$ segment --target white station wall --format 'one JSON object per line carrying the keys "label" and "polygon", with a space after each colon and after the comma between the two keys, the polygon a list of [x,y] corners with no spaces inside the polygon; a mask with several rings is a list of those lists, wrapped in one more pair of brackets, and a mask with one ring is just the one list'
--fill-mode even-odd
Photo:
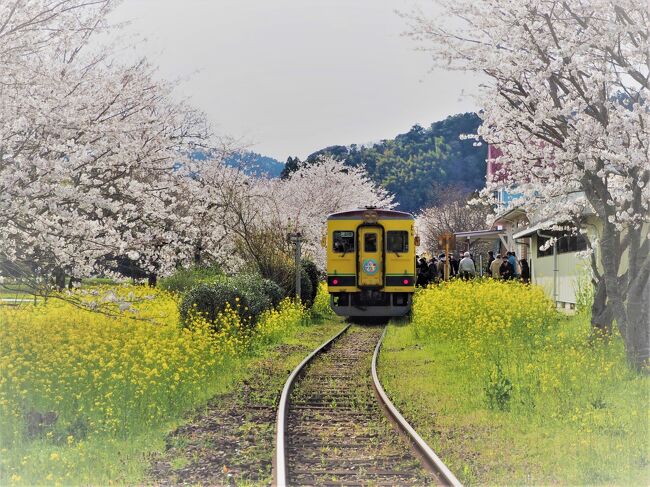
{"label": "white station wall", "polygon": [[[576,297],[580,281],[585,279],[586,268],[589,264],[589,261],[580,256],[578,252],[571,252],[567,253],[562,253],[557,255],[558,263],[558,302],[576,304]],[[533,250],[530,255],[532,282],[543,287],[548,296],[553,298],[554,259],[553,255],[542,257],[536,257],[537,251]],[[533,238],[533,244],[536,245],[537,238]],[[536,250],[536,246],[532,247]]]}

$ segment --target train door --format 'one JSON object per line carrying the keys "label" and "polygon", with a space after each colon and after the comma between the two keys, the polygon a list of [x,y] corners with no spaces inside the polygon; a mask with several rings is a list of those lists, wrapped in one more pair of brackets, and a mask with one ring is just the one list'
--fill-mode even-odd
{"label": "train door", "polygon": [[382,231],[381,227],[371,226],[361,226],[358,231],[358,246],[359,250],[358,255],[359,262],[358,263],[359,274],[358,278],[359,286],[383,286],[383,264],[382,260],[383,254],[383,250]]}

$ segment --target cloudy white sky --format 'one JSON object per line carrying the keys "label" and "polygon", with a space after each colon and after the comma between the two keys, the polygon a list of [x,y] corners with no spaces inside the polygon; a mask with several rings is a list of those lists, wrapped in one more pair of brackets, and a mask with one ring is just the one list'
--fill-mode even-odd
{"label": "cloudy white sky", "polygon": [[111,17],[116,21],[130,21],[124,34],[140,36],[144,41],[136,49],[159,65],[162,77],[181,80],[177,96],[189,97],[193,104],[206,113],[216,133],[242,139],[253,150],[284,161],[289,155],[302,157],[327,145],[374,142],[406,131],[415,123],[426,125],[452,114],[477,109],[470,94],[476,91],[476,80],[460,74],[432,70],[428,54],[416,50],[412,41],[400,35],[407,27],[394,10],[409,10],[414,0],[124,0]]}

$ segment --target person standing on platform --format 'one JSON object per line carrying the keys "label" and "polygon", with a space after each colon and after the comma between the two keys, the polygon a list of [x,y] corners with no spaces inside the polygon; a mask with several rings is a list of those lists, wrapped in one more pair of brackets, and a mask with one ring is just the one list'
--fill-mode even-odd
{"label": "person standing on platform", "polygon": [[428,265],[425,258],[423,256],[418,263],[417,270],[418,274],[417,275],[416,286],[421,287],[425,287],[429,284],[428,273]]}
{"label": "person standing on platform", "polygon": [[441,281],[445,279],[445,260],[446,258],[444,252],[439,255],[437,266],[438,275]]}
{"label": "person standing on platform", "polygon": [[530,282],[530,268],[527,259],[523,258],[520,260],[521,272],[521,279],[524,284],[529,284]]}
{"label": "person standing on platform", "polygon": [[437,263],[435,258],[432,258],[429,263],[428,268],[428,273],[429,283],[436,283],[438,280],[438,272]]}
{"label": "person standing on platform", "polygon": [[459,266],[459,262],[456,258],[453,253],[452,253],[450,257],[450,277],[453,276],[457,276],[458,274]]}
{"label": "person standing on platform", "polygon": [[488,251],[488,256],[486,268],[486,275],[488,276],[492,276],[491,267],[490,267],[493,261],[495,260],[493,251],[489,250],[491,251]]}
{"label": "person standing on platform", "polygon": [[471,258],[469,252],[465,252],[459,264],[459,272],[458,270],[460,276],[463,280],[467,280],[476,277],[476,271],[474,262]]}
{"label": "person standing on platform", "polygon": [[508,253],[506,254],[500,267],[500,272],[501,278],[505,280],[511,280],[514,276],[514,270],[513,266],[510,261]]}
{"label": "person standing on platform", "polygon": [[508,260],[512,267],[512,274],[515,279],[518,279],[520,275],[519,267],[517,261],[516,256],[514,251],[510,251],[512,252],[508,252]]}
{"label": "person standing on platform", "polygon": [[490,265],[490,273],[491,277],[495,279],[501,279],[500,268],[503,262],[499,253]]}

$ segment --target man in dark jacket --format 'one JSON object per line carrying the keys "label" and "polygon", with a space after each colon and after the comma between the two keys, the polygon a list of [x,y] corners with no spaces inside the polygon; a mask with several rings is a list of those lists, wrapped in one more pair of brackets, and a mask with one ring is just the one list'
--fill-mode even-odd
{"label": "man in dark jacket", "polygon": [[453,253],[450,258],[450,275],[453,276],[458,276],[459,262],[454,255]]}
{"label": "man in dark jacket", "polygon": [[432,283],[437,282],[438,278],[438,274],[437,263],[435,259],[436,258],[432,258],[429,263],[428,268],[428,274],[429,282]]}
{"label": "man in dark jacket", "polygon": [[493,251],[489,250],[491,251],[488,251],[488,258],[486,268],[486,275],[488,276],[492,276],[492,271],[491,273],[490,267],[491,263],[495,260]]}
{"label": "man in dark jacket", "polygon": [[418,271],[416,283],[416,286],[422,287],[426,287],[429,283],[428,270],[428,265],[425,258],[423,257],[419,260],[417,271]]}
{"label": "man in dark jacket", "polygon": [[507,280],[512,279],[514,275],[514,269],[512,265],[507,258],[504,258],[502,263],[500,267],[500,274],[502,279]]}
{"label": "man in dark jacket", "polygon": [[522,258],[520,261],[521,271],[521,279],[523,283],[528,284],[530,281],[530,268],[526,258]]}

